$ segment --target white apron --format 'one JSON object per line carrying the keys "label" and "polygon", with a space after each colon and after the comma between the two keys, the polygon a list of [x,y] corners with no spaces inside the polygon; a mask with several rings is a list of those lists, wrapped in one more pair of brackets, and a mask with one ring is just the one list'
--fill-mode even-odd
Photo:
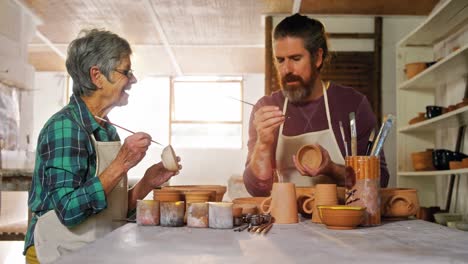
{"label": "white apron", "polygon": [[[50,263],[56,260],[62,255],[72,252],[101,237],[122,225],[123,221],[113,221],[113,219],[125,219],[127,215],[128,204],[127,187],[127,176],[125,175],[122,179],[107,197],[107,208],[95,215],[91,216],[83,222],[75,227],[69,228],[63,225],[58,218],[54,209],[39,217],[34,232],[34,243],[36,252],[38,259],[41,264]],[[92,134],[91,138],[96,150],[96,177],[106,169],[115,158],[121,146],[120,141],[116,142],[97,142]]]}
{"label": "white apron", "polygon": [[[327,93],[324,83],[322,81],[323,93],[328,125],[329,128],[321,131],[311,132],[295,136],[283,136],[283,129],[284,123],[280,126],[277,146],[276,151],[276,163],[279,173],[282,177],[284,182],[292,182],[296,184],[296,186],[310,186],[319,183],[332,183],[336,182],[329,177],[324,175],[315,177],[303,176],[297,170],[294,164],[292,157],[303,145],[310,144],[319,144],[328,151],[331,159],[334,163],[344,165],[345,162],[342,155],[334,134],[331,122]],[[286,97],[283,108],[286,114],[288,100]]]}

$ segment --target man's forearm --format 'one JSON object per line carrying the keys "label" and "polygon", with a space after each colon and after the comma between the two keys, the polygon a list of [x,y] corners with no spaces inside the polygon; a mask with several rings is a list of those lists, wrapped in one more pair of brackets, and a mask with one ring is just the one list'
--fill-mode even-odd
{"label": "man's forearm", "polygon": [[272,147],[256,144],[253,150],[247,166],[244,172],[244,182],[247,189],[251,195],[256,196],[268,196],[273,182],[273,171],[272,156],[273,154]]}
{"label": "man's forearm", "polygon": [[249,166],[255,177],[262,181],[270,180],[273,176],[273,169],[272,158],[273,152],[271,146],[263,145],[258,142],[255,146],[248,166]]}

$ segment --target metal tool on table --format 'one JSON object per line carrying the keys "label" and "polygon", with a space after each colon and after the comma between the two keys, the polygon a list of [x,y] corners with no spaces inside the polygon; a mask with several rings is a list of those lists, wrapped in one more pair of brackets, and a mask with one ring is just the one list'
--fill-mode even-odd
{"label": "metal tool on table", "polygon": [[244,231],[246,229],[250,232],[256,232],[260,229],[259,233],[260,232],[265,228],[267,227],[267,224],[271,224],[272,218],[270,214],[249,214],[244,217],[244,224],[239,227],[234,229],[233,231],[238,232]]}

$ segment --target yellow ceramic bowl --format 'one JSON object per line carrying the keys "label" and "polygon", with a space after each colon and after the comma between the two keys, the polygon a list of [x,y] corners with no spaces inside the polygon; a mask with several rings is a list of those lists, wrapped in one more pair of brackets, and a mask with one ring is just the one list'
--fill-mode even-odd
{"label": "yellow ceramic bowl", "polygon": [[325,206],[317,206],[322,223],[326,225],[327,228],[332,229],[343,230],[352,229],[359,225],[362,221],[366,207],[351,206],[341,205]]}

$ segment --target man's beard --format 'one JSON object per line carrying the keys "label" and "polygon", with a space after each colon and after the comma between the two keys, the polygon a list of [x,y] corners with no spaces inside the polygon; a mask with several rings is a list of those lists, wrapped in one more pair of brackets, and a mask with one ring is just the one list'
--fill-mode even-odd
{"label": "man's beard", "polygon": [[[281,81],[283,95],[288,98],[289,102],[296,103],[305,102],[312,92],[316,77],[316,74],[312,74],[312,75],[308,82],[306,82],[299,76],[291,74],[287,74]],[[286,83],[296,81],[299,83],[293,85],[289,85]]]}

